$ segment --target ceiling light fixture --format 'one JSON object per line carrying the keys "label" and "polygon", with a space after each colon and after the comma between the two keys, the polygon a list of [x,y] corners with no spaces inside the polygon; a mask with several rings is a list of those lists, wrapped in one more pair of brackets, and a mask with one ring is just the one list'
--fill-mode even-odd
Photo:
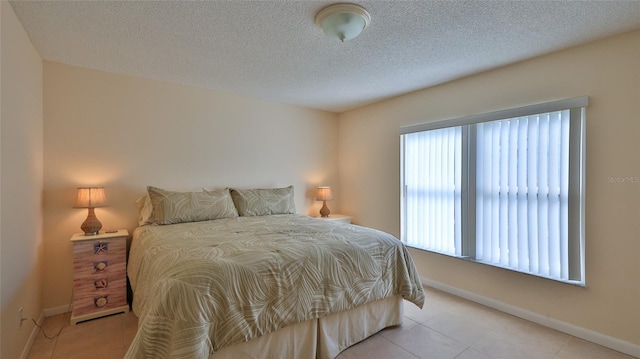
{"label": "ceiling light fixture", "polygon": [[331,5],[323,9],[316,15],[315,20],[316,25],[323,29],[326,35],[332,38],[336,38],[343,42],[355,38],[368,26],[371,21],[370,14],[363,7],[353,4],[340,3]]}

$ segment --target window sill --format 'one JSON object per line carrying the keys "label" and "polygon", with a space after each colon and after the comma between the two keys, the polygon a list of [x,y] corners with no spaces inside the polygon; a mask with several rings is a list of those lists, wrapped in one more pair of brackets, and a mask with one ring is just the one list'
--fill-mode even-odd
{"label": "window sill", "polygon": [[470,257],[463,257],[450,254],[408,245],[405,244],[408,248],[421,251],[452,258],[474,263],[512,272],[523,274],[533,277],[552,281],[570,285],[578,287],[586,288],[586,281],[580,281],[566,280],[540,275],[531,273],[519,270],[482,261],[476,260]]}

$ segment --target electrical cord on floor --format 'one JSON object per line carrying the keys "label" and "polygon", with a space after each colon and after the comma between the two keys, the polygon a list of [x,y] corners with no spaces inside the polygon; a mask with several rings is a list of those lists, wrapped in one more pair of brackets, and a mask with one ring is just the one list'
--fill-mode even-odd
{"label": "electrical cord on floor", "polygon": [[[29,319],[34,323],[34,325],[40,329],[46,339],[52,340],[59,336],[61,333],[63,329],[69,321],[71,317],[67,318],[66,312],[65,314],[65,319],[63,320],[61,325],[59,329],[55,334],[51,336],[47,335],[47,334],[44,328],[36,322],[36,320],[32,318],[22,318],[23,321]],[[67,308],[71,308],[73,298],[73,294],[72,293],[71,299]],[[71,312],[67,312],[70,316]]]}
{"label": "electrical cord on floor", "polygon": [[29,318],[34,324],[37,327],[42,331],[43,335],[45,338],[50,340],[54,339],[60,335],[64,327],[64,323],[57,332],[57,333],[52,336],[47,335],[47,334],[43,327],[38,324],[33,318]]}

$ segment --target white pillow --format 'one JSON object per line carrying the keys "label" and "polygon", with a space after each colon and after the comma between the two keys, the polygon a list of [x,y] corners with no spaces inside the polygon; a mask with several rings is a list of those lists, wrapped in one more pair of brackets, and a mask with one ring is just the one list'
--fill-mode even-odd
{"label": "white pillow", "polygon": [[138,209],[139,214],[138,218],[139,226],[142,226],[154,223],[153,206],[149,194],[147,193],[142,196],[136,200],[136,204]]}

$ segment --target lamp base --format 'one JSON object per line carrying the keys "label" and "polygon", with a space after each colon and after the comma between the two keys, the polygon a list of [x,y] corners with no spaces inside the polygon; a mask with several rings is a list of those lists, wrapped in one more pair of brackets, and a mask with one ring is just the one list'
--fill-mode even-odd
{"label": "lamp base", "polygon": [[99,234],[99,232],[102,227],[102,225],[95,215],[94,208],[88,208],[88,215],[85,221],[82,223],[81,228],[86,236],[95,235]]}
{"label": "lamp base", "polygon": [[320,210],[320,216],[324,218],[329,217],[330,211],[326,203],[326,201],[323,201],[323,205],[321,209]]}

